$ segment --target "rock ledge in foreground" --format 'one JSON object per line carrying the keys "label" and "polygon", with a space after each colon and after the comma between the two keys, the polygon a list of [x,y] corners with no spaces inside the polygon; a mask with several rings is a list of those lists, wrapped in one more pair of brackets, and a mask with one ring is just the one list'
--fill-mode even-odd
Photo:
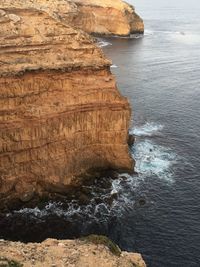
{"label": "rock ledge in foreground", "polygon": [[120,256],[114,255],[105,244],[95,244],[91,242],[86,241],[74,240],[62,240],[48,239],[41,243],[30,243],[26,244],[18,242],[12,242],[8,241],[0,240],[0,267],[1,263],[12,262],[18,267],[33,267],[31,266],[40,267],[58,267],[62,266],[71,267],[118,267],[116,266],[125,267],[146,267],[146,266],[140,254],[135,253],[121,252]]}

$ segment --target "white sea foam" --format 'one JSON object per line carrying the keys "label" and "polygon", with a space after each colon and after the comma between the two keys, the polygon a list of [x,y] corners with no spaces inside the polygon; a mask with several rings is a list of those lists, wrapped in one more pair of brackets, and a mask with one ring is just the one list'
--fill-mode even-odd
{"label": "white sea foam", "polygon": [[155,122],[149,122],[145,123],[145,124],[141,126],[135,127],[131,130],[130,129],[130,133],[135,135],[138,136],[151,136],[157,132],[161,131],[163,129],[163,125],[154,123]]}
{"label": "white sea foam", "polygon": [[[39,207],[31,208],[24,208],[14,212],[14,213],[19,214],[28,214],[32,216],[32,217],[41,218],[42,218],[51,214],[51,215],[54,214],[60,217],[61,216],[63,215],[63,211],[59,204],[60,203],[53,202],[49,202],[45,207],[40,209]],[[70,214],[72,211],[69,207],[68,213]],[[75,209],[72,210],[75,211]]]}
{"label": "white sea foam", "polygon": [[173,176],[171,170],[172,165],[175,163],[177,157],[175,153],[169,149],[165,148],[165,147],[154,144],[151,140],[145,140],[135,144],[133,151],[134,157],[136,161],[136,163],[135,170],[141,175],[149,176],[156,175],[158,178],[173,182]]}
{"label": "white sea foam", "polygon": [[118,66],[114,64],[110,66],[112,67],[110,68],[118,68]]}
{"label": "white sea foam", "polygon": [[[145,138],[144,140],[135,143],[135,144],[132,148],[132,154],[136,162],[135,171],[139,174],[133,176],[126,173],[119,174],[117,179],[112,180],[112,185],[109,191],[103,191],[99,194],[94,191],[93,194],[94,198],[90,200],[90,203],[86,205],[79,205],[77,201],[74,200],[68,203],[67,207],[60,202],[50,202],[42,208],[37,207],[33,208],[26,208],[13,212],[16,214],[20,214],[34,218],[44,218],[50,215],[55,215],[59,217],[63,217],[69,220],[73,220],[73,216],[77,215],[83,218],[87,217],[90,220],[98,221],[102,214],[106,218],[113,214],[122,215],[125,210],[132,208],[135,201],[133,192],[139,190],[141,184],[148,178],[157,178],[171,184],[173,181],[172,165],[176,162],[177,157],[175,153],[169,149],[154,143],[152,141]],[[157,132],[162,130],[164,126],[154,123],[147,123],[142,126],[134,128],[132,131],[136,136],[151,136]],[[114,197],[114,200],[111,205],[104,201],[108,197]],[[101,198],[102,203],[96,204],[95,197]],[[8,214],[8,216],[12,216],[12,214]]]}
{"label": "white sea foam", "polygon": [[[91,218],[98,216],[98,214],[103,213],[105,214],[103,215],[108,215],[110,211],[109,206],[105,203],[95,204],[94,200],[90,200],[92,201],[87,205],[78,205],[77,201],[72,201],[68,203],[68,208],[64,207],[63,207],[61,202],[51,202],[51,201],[42,208],[37,207],[33,208],[25,208],[18,210],[14,210],[13,214],[20,214],[25,216],[27,215],[31,218],[37,218],[39,219],[44,218],[50,215],[54,215],[68,219],[72,218],[74,214],[80,214],[78,215],[83,216],[87,215]],[[12,216],[12,214],[13,213],[8,213],[7,216]]]}
{"label": "white sea foam", "polygon": [[113,44],[107,41],[101,40],[99,40],[97,44],[98,44],[99,47],[103,47],[110,46]]}

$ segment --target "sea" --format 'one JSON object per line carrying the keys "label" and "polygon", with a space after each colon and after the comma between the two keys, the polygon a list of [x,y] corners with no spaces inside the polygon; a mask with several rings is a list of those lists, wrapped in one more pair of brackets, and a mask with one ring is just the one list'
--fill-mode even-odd
{"label": "sea", "polygon": [[144,36],[134,35],[129,38],[99,38],[98,43],[113,63],[111,70],[116,77],[118,87],[121,93],[128,98],[133,110],[130,131],[136,138],[135,144],[130,148],[131,153],[136,162],[135,174],[119,174],[114,179],[108,175],[101,180],[95,180],[94,184],[86,185],[85,190],[90,192],[90,200],[82,204],[74,199],[67,202],[63,201],[48,201],[34,207],[24,207],[0,216],[0,238],[25,241],[41,241],[48,237],[63,238],[73,238],[91,234],[101,234],[106,235],[115,242],[122,250],[133,251],[141,253],[148,267],[200,267],[200,4],[199,0],[166,1],[162,0],[131,0],[127,2],[134,5],[137,11],[144,20],[145,26]]}

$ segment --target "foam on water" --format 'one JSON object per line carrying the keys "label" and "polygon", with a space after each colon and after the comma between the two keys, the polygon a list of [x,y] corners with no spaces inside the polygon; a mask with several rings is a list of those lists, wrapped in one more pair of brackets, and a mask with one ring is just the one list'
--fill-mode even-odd
{"label": "foam on water", "polygon": [[112,67],[110,68],[118,68],[118,66],[114,64],[110,66]]}
{"label": "foam on water", "polygon": [[135,135],[138,136],[151,136],[155,134],[157,132],[161,131],[163,129],[163,125],[154,123],[155,122],[149,122],[145,123],[145,124],[141,126],[135,127],[134,128],[130,130],[130,133]]}
{"label": "foam on water", "polygon": [[60,202],[55,202],[57,201],[47,203],[43,208],[36,207],[34,208],[25,208],[18,210],[13,211],[12,213],[8,213],[6,217],[17,215],[23,216],[27,217],[32,220],[44,219],[49,217],[50,216],[54,216],[58,217],[67,221],[73,221],[78,219],[76,218],[86,218],[88,222],[94,221],[95,220],[101,216],[105,217],[105,220],[109,215],[111,210],[109,206],[105,203],[101,203],[97,204],[92,200],[89,204],[85,205],[78,205],[77,201],[72,201],[68,204],[68,208],[67,208]]}
{"label": "foam on water", "polygon": [[133,149],[134,159],[135,157],[136,163],[135,170],[140,174],[138,175],[152,176],[152,175],[170,182],[173,182],[173,174],[171,170],[171,166],[175,163],[177,157],[175,153],[169,149],[162,146],[156,144],[149,140],[145,140],[138,143],[136,143]]}
{"label": "foam on water", "polygon": [[[91,187],[92,197],[87,205],[80,205],[76,199],[66,203],[55,201],[51,201],[41,208],[37,207],[33,208],[24,208],[7,214],[8,217],[14,215],[28,216],[29,219],[36,220],[44,220],[50,216],[54,215],[67,221],[73,222],[79,220],[88,221],[88,225],[92,222],[99,222],[99,220],[103,220],[105,222],[109,220],[110,216],[123,216],[124,211],[133,207],[135,201],[134,193],[139,189],[141,184],[144,183],[147,178],[158,178],[168,183],[173,183],[173,175],[171,168],[176,160],[176,154],[171,151],[171,150],[156,144],[152,141],[147,139],[145,136],[150,136],[163,129],[163,126],[155,123],[149,122],[140,127],[135,127],[132,131],[135,135],[145,137],[141,141],[135,143],[132,148],[132,155],[136,162],[135,170],[139,174],[131,175],[124,173],[118,175],[117,179],[111,180],[111,187],[105,190],[95,191],[95,187]],[[101,199],[100,203],[96,203],[95,198]],[[107,199],[114,199],[110,202],[105,200]],[[86,222],[84,227],[87,227]]]}
{"label": "foam on water", "polygon": [[[63,216],[64,215],[64,211],[60,202],[51,202],[51,201],[44,206],[46,207],[41,208],[37,207],[33,208],[25,208],[18,210],[14,211],[15,214],[27,214],[31,216],[33,219],[33,217],[37,218],[41,218],[45,217],[49,215],[56,215],[59,217]],[[69,216],[78,211],[73,207],[69,206],[69,210],[68,208],[67,213]],[[7,216],[9,216],[12,214],[8,213]]]}
{"label": "foam on water", "polygon": [[102,40],[98,40],[97,44],[98,44],[99,47],[103,47],[110,46],[113,44],[107,41]]}

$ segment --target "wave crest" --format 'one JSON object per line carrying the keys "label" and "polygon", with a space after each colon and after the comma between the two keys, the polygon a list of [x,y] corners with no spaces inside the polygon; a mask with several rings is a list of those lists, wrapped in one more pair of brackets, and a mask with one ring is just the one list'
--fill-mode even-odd
{"label": "wave crest", "polygon": [[130,133],[135,135],[138,136],[151,136],[157,132],[161,131],[164,128],[163,125],[154,123],[155,122],[149,122],[145,123],[145,124],[141,126],[135,127],[130,131]]}

